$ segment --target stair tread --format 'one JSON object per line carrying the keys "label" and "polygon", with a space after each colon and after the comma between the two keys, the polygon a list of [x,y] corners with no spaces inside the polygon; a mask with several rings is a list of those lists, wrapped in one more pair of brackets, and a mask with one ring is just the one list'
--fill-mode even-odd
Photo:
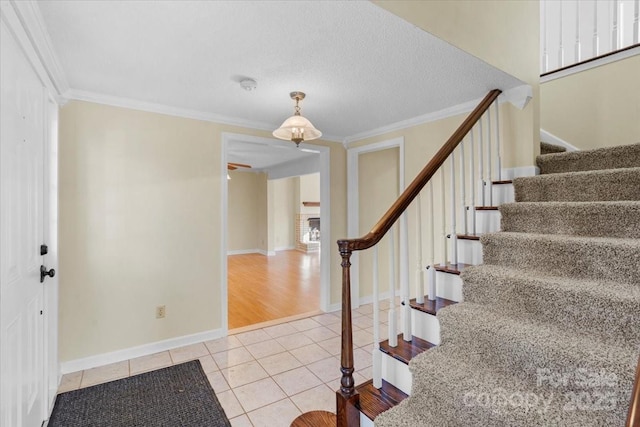
{"label": "stair tread", "polygon": [[382,379],[382,388],[378,389],[373,386],[373,380],[369,380],[355,387],[359,395],[358,409],[373,421],[379,414],[399,404],[403,400],[409,396],[402,391],[386,381]]}
{"label": "stair tread", "polygon": [[380,343],[380,350],[384,353],[408,365],[411,359],[427,350],[436,346],[436,345],[420,338],[412,336],[412,340],[407,342],[403,339],[403,335],[402,333],[398,335],[398,343],[397,347],[390,347],[388,339]]}
{"label": "stair tread", "polygon": [[462,263],[452,264],[448,263],[445,265],[435,264],[434,267],[437,271],[453,274],[457,274],[458,275],[466,268],[472,266],[472,264],[468,264]]}
{"label": "stair tread", "polygon": [[476,205],[475,210],[480,211],[488,211],[499,210],[499,207],[497,206],[477,206]]}
{"label": "stair tread", "polygon": [[434,300],[429,300],[425,295],[425,299],[423,304],[418,303],[415,298],[410,300],[410,306],[415,309],[432,315],[436,315],[437,311],[448,306],[458,303],[455,301],[439,297]]}
{"label": "stair tread", "polygon": [[469,233],[471,234],[457,234],[457,238],[459,239],[468,240],[480,240],[480,238],[481,234],[473,234]]}
{"label": "stair tread", "polygon": [[514,182],[511,180],[495,180],[497,181],[492,181],[492,184],[495,185],[502,185],[511,184]]}

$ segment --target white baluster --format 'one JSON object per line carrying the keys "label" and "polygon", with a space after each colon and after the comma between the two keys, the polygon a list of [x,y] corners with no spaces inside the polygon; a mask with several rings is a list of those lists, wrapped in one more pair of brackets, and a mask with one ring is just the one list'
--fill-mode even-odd
{"label": "white baluster", "polygon": [[497,166],[496,164],[497,170],[497,177],[498,181],[502,181],[502,171],[501,152],[501,148],[500,135],[501,133],[499,117],[499,103],[496,98],[495,105],[496,127],[495,131],[496,133],[496,146]]}
{"label": "white baluster", "polygon": [[492,164],[492,135],[491,131],[492,127],[491,118],[491,110],[490,107],[487,111],[487,168],[488,169],[487,174],[486,188],[488,193],[489,199],[489,206],[493,206],[493,200],[492,187],[493,183]]}
{"label": "white baluster", "polygon": [[455,152],[450,155],[450,192],[451,190],[450,199],[450,215],[451,219],[450,224],[451,253],[451,264],[457,265],[458,261],[457,246],[456,217],[455,180]]}
{"label": "white baluster", "polygon": [[416,198],[416,250],[417,254],[416,273],[416,302],[419,304],[424,304],[424,277],[422,255],[422,228],[421,223],[422,219],[421,208],[421,195],[419,192]]}
{"label": "white baluster", "polygon": [[617,50],[619,46],[618,43],[618,0],[612,0],[612,12],[611,35],[611,51]]}
{"label": "white baluster", "polygon": [[379,280],[378,257],[378,245],[375,245],[373,249],[373,312],[374,334],[374,339],[372,351],[372,355],[373,365],[372,369],[373,373],[373,386],[379,389],[382,387],[382,355],[379,349],[380,337],[379,301]]}
{"label": "white baluster", "polygon": [[435,226],[434,203],[434,195],[433,180],[429,180],[430,212],[430,239],[431,245],[430,252],[429,265],[427,268],[428,276],[427,274],[428,291],[427,295],[429,300],[434,300],[436,293],[435,257]]}
{"label": "white baluster", "polygon": [[395,305],[395,288],[396,284],[395,269],[395,252],[394,231],[393,226],[389,231],[389,287],[390,303],[388,327],[389,331],[389,338],[388,342],[391,347],[397,347],[397,323]]}
{"label": "white baluster", "polygon": [[633,34],[632,43],[636,44],[640,43],[640,25],[639,21],[640,13],[640,0],[635,0],[634,3],[634,9],[633,30]]}
{"label": "white baluster", "polygon": [[448,252],[448,242],[446,228],[446,205],[445,192],[446,194],[445,186],[445,182],[444,163],[440,169],[441,191],[442,220],[442,230],[441,236],[443,240],[444,249],[443,254],[443,260],[439,263],[446,267],[448,259],[447,260]]}
{"label": "white baluster", "polygon": [[476,184],[475,167],[475,158],[474,153],[475,149],[474,134],[474,128],[472,128],[470,132],[471,139],[470,142],[471,153],[470,154],[470,179],[471,201],[469,208],[471,212],[471,226],[472,234],[476,235],[476,224],[475,201]]}
{"label": "white baluster", "polygon": [[483,137],[484,139],[483,130],[483,121],[482,117],[478,120],[479,126],[479,152],[478,156],[479,160],[479,168],[480,190],[480,199],[481,206],[486,206],[485,200],[485,196],[484,167],[484,150]]}
{"label": "white baluster", "polygon": [[594,0],[594,13],[593,36],[593,53],[592,57],[595,57],[599,55],[600,48],[598,28],[598,2]]}
{"label": "white baluster", "polygon": [[403,339],[410,342],[412,338],[411,323],[410,290],[409,275],[408,221],[406,211],[400,216],[400,246],[399,263],[400,273],[401,295],[402,306],[401,307],[401,316],[403,324]]}
{"label": "white baluster", "polygon": [[576,3],[576,29],[575,52],[575,58],[574,63],[580,62],[581,60],[581,53],[580,30],[580,3],[578,0]]}
{"label": "white baluster", "polygon": [[461,205],[463,212],[463,224],[464,234],[467,235],[468,233],[468,222],[466,210],[466,193],[465,188],[466,184],[465,175],[465,150],[464,152],[465,141],[463,140],[460,145],[460,183],[461,201]]}
{"label": "white baluster", "polygon": [[563,2],[561,1],[559,5],[560,9],[560,13],[559,36],[559,42],[558,63],[558,68],[560,68],[564,67],[564,58],[563,35]]}

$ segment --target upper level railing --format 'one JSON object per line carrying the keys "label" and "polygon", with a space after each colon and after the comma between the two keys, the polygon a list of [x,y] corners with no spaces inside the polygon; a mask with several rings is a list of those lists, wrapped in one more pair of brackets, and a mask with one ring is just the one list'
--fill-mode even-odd
{"label": "upper level railing", "polygon": [[[354,369],[352,322],[351,315],[351,292],[350,259],[353,252],[370,248],[376,245],[394,225],[420,193],[425,186],[438,171],[448,158],[453,159],[452,154],[457,147],[481,119],[501,93],[497,88],[489,92],[427,164],[378,222],[367,234],[359,238],[338,240],[338,245],[342,261],[342,309],[341,386],[337,394],[337,426],[342,427],[350,427],[359,426],[359,412],[357,408],[359,397],[356,391],[353,375]],[[390,327],[389,338],[395,337],[395,333]],[[499,166],[499,148],[493,153],[498,155],[496,162]],[[492,157],[490,149],[491,143],[486,143],[489,150],[488,158]],[[488,171],[491,171],[491,164],[489,159]],[[393,299],[393,286],[390,290]],[[456,173],[452,167],[452,176]],[[378,298],[374,297],[374,304]],[[409,309],[408,304],[404,306]]]}
{"label": "upper level railing", "polygon": [[541,75],[553,71],[638,44],[639,40],[639,26],[640,0],[541,0],[541,53]]}

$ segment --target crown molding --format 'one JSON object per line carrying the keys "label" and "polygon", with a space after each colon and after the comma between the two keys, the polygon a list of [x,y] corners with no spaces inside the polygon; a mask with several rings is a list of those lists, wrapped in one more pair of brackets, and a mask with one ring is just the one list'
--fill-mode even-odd
{"label": "crown molding", "polygon": [[20,1],[14,0],[10,0],[11,5],[19,19],[22,27],[30,42],[37,56],[45,71],[55,98],[60,104],[64,104],[65,100],[62,95],[70,89],[63,69],[53,48],[53,45],[39,8],[36,2],[32,0]]}
{"label": "crown molding", "polygon": [[[356,134],[345,138],[342,143],[347,150],[353,142],[372,137],[383,135],[395,131],[401,130],[428,123],[471,112],[483,98],[479,98],[474,100],[463,103],[437,111],[394,123],[368,131]],[[522,109],[526,106],[532,96],[532,89],[530,85],[525,84],[505,91],[498,98],[499,103],[509,102],[517,108]]]}
{"label": "crown molding", "polygon": [[[68,99],[90,102],[124,108],[155,113],[222,124],[258,130],[271,131],[278,126],[270,123],[259,122],[207,112],[176,107],[155,103],[146,102],[128,98],[114,96],[88,91],[74,89],[70,89],[63,95]],[[323,135],[322,140],[333,142],[341,142],[342,138],[329,135]]]}

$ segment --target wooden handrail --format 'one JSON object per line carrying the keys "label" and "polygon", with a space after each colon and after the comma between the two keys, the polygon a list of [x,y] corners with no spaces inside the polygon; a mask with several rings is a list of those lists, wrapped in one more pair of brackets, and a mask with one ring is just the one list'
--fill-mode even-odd
{"label": "wooden handrail", "polygon": [[500,94],[501,90],[495,89],[489,92],[427,164],[373,228],[364,237],[352,239],[342,239],[337,241],[342,261],[342,322],[341,351],[341,385],[340,390],[336,392],[337,402],[337,427],[359,427],[359,412],[357,408],[359,397],[356,391],[353,376],[354,369],[351,312],[350,269],[350,258],[353,251],[363,250],[372,247],[380,241],[442,165]]}
{"label": "wooden handrail", "polygon": [[364,236],[359,238],[338,240],[339,251],[348,250],[353,251],[367,249],[378,243],[395,222],[411,203],[471,129],[489,107],[500,94],[501,90],[495,89],[488,93],[478,106],[471,113],[433,157],[372,229]]}
{"label": "wooden handrail", "polygon": [[635,380],[633,389],[626,423],[626,427],[640,427],[640,358],[639,356],[636,372]]}

